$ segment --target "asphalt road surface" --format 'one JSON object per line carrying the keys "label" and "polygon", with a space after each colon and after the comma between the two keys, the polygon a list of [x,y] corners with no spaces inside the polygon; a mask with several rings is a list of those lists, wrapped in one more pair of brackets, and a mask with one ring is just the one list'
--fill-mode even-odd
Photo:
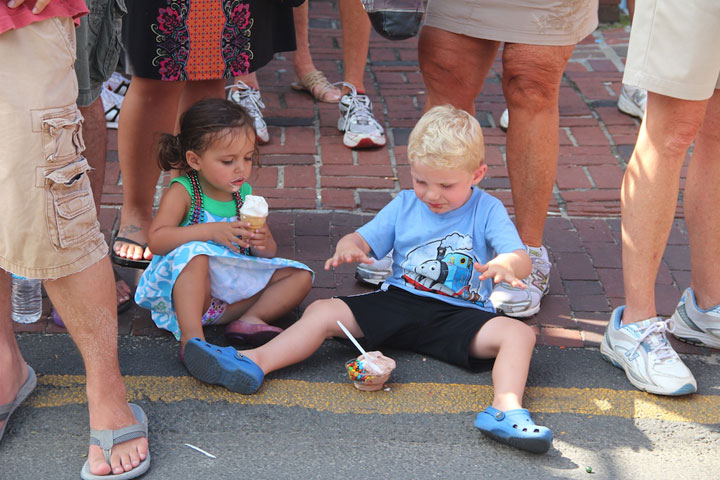
{"label": "asphalt road surface", "polygon": [[[475,415],[492,401],[491,371],[474,374],[429,358],[404,352],[386,351],[398,364],[388,384],[389,391],[360,392],[348,380],[343,363],[357,355],[352,346],[328,340],[316,354],[301,364],[269,375],[259,393],[251,396],[236,395],[219,387],[204,385],[190,377],[176,358],[177,343],[169,338],[121,337],[120,346],[121,364],[128,388],[128,399],[141,405],[149,416],[152,465],[145,479],[466,479],[533,479],[556,478],[611,479],[720,478],[720,379],[717,356],[689,356],[684,358],[698,379],[699,393],[685,398],[658,397],[637,391],[627,382],[622,372],[602,360],[597,349],[538,348],[533,360],[525,401],[536,423],[551,427],[555,436],[553,448],[544,456],[522,452],[483,437],[473,426]],[[83,370],[79,356],[68,335],[19,335],[20,349],[39,375],[39,386],[26,404],[14,414],[0,448],[0,479],[76,479],[86,458],[88,433]],[[207,456],[185,445],[196,446],[217,458]]]}

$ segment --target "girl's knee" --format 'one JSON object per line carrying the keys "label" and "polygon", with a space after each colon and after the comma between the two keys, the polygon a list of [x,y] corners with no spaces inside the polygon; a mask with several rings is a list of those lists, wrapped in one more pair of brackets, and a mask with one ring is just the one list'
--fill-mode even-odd
{"label": "girl's knee", "polygon": [[293,275],[296,279],[296,281],[306,288],[309,292],[312,286],[312,275],[308,270],[295,269]]}

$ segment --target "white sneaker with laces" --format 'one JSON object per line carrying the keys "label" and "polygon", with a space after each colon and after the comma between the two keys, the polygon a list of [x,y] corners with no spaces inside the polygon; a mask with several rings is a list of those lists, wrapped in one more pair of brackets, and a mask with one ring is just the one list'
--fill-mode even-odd
{"label": "white sneaker with laces", "polygon": [[659,317],[625,325],[621,323],[622,317],[625,307],[622,306],[614,310],[601,343],[600,350],[602,357],[617,367],[624,370],[629,381],[638,389],[661,395],[683,395],[692,393],[697,390],[696,380],[667,340],[665,331],[673,332],[669,326],[670,320],[663,320]]}
{"label": "white sneaker with laces", "polygon": [[684,292],[678,305],[674,313],[671,318],[673,325],[673,335],[680,340],[690,343],[713,348],[720,349],[720,304],[706,310],[698,308],[694,293],[689,287]]}
{"label": "white sneaker with laces", "polygon": [[392,268],[393,262],[392,251],[384,257],[371,264],[359,263],[356,269],[355,278],[359,281],[373,285],[378,285],[385,281],[388,277],[392,275]]}
{"label": "white sneaker with laces", "polygon": [[624,113],[642,119],[646,108],[647,98],[647,91],[640,88],[623,84],[621,90],[618,100],[618,109]]}
{"label": "white sneaker with laces", "polygon": [[354,86],[345,82],[339,83],[350,88],[350,92],[342,96],[339,103],[340,118],[338,120],[337,128],[344,133],[343,144],[349,148],[366,148],[384,146],[386,142],[384,130],[374,117],[372,104],[368,96],[363,94],[358,94]]}
{"label": "white sneaker with laces", "polygon": [[106,124],[107,128],[116,129],[118,128],[118,122],[121,108],[124,98],[123,96],[115,93],[107,88],[102,88],[100,94],[104,112],[105,112]]}
{"label": "white sneaker with laces", "polygon": [[539,311],[542,297],[546,295],[549,289],[549,275],[551,266],[547,251],[544,246],[532,247],[525,245],[526,250],[532,262],[532,272],[524,281],[526,289],[514,287],[507,283],[496,284],[489,298],[495,309],[508,316],[522,318],[532,316]]}
{"label": "white sneaker with laces", "polygon": [[124,97],[130,84],[130,80],[121,74],[117,72],[113,72],[110,78],[104,83],[103,87],[108,89],[115,93]]}
{"label": "white sneaker with laces", "polygon": [[254,125],[259,143],[264,144],[269,142],[269,133],[261,111],[265,106],[261,98],[260,91],[254,88],[249,86],[240,80],[236,80],[235,84],[225,88],[229,90],[228,99],[243,106],[250,114],[254,120]]}

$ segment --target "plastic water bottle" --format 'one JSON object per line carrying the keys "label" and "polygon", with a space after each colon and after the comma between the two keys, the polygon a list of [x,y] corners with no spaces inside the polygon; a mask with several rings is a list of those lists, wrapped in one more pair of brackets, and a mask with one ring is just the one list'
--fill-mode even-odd
{"label": "plastic water bottle", "polygon": [[42,304],[41,283],[41,279],[29,279],[12,274],[12,289],[11,293],[12,313],[12,317],[13,321],[24,324],[33,323],[40,319],[42,312]]}

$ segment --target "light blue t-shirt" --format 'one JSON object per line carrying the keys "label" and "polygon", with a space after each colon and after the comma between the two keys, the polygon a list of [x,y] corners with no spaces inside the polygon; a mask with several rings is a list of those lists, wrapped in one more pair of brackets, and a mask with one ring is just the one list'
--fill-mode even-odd
{"label": "light blue t-shirt", "polygon": [[498,255],[525,248],[515,227],[501,201],[474,186],[472,194],[465,204],[454,210],[441,214],[434,213],[410,190],[403,191],[377,214],[375,218],[357,230],[370,246],[372,255],[377,259],[383,258],[392,248],[393,252],[393,275],[381,286],[385,291],[391,284],[418,295],[432,297],[457,306],[472,307],[494,312],[494,308],[488,298],[492,291],[492,279],[478,281],[479,273],[472,267],[475,262],[483,264]]}

